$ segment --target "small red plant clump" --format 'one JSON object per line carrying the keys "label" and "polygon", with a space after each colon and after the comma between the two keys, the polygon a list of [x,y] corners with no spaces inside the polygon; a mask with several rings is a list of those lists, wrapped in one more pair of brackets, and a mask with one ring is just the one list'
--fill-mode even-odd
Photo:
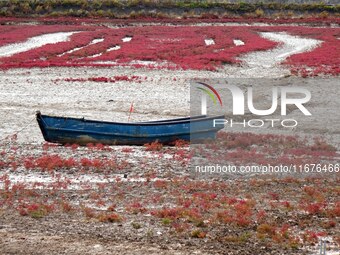
{"label": "small red plant clump", "polygon": [[128,77],[130,76],[124,75],[120,75],[122,76],[114,76],[113,78],[105,77],[98,77],[80,78],[65,78],[64,81],[71,82],[84,82],[89,81],[101,83],[114,83],[118,81],[125,81],[130,82],[135,81],[140,83],[142,79],[141,78],[140,76],[135,76],[135,75]]}
{"label": "small red plant clump", "polygon": [[122,147],[122,152],[127,153],[132,153],[134,151],[133,148],[129,147],[124,147],[123,149]]}
{"label": "small red plant clump", "polygon": [[56,155],[44,155],[40,157],[34,158],[31,157],[24,159],[24,165],[26,169],[32,169],[37,168],[46,171],[50,171],[62,168],[71,168],[76,166],[77,162],[72,158],[64,159],[58,155],[54,154]]}
{"label": "small red plant clump", "polygon": [[270,237],[274,236],[276,233],[276,227],[267,223],[263,223],[257,227],[257,234],[259,238]]}
{"label": "small red plant clump", "polygon": [[157,217],[162,218],[176,219],[182,216],[183,210],[180,208],[168,208],[164,207],[164,208],[157,210],[155,210],[151,211],[151,214]]}
{"label": "small red plant clump", "polygon": [[325,206],[324,203],[320,203],[316,202],[318,203],[308,203],[302,207],[308,212],[308,213],[313,215],[320,214],[323,212]]}
{"label": "small red plant clump", "polygon": [[92,159],[86,158],[81,158],[80,160],[80,164],[83,168],[88,169],[96,169],[97,171],[101,171],[107,169],[114,169],[118,167],[118,166],[117,162],[113,159],[102,159],[96,158]]}
{"label": "small red plant clump", "polygon": [[274,200],[278,201],[279,199],[279,194],[278,193],[270,192],[268,194],[271,199]]}
{"label": "small red plant clump", "polygon": [[156,180],[154,183],[154,187],[158,189],[166,189],[168,186],[168,182],[164,180]]}
{"label": "small red plant clump", "polygon": [[69,82],[84,82],[88,80],[84,78],[83,78],[65,78],[64,81]]}
{"label": "small red plant clump", "polygon": [[334,206],[330,208],[326,211],[328,216],[331,217],[340,217],[340,201],[339,201],[337,202],[336,202]]}
{"label": "small red plant clump", "polygon": [[176,141],[172,143],[176,148],[180,148],[189,146],[189,142],[184,140],[179,139],[177,140]]}
{"label": "small red plant clump", "polygon": [[95,218],[96,216],[95,210],[89,207],[84,207],[83,210],[84,215],[88,218]]}
{"label": "small red plant clump", "polygon": [[113,151],[111,150],[113,149],[108,146],[100,143],[92,144],[94,143],[89,143],[85,146],[89,149],[92,150],[107,151]]}
{"label": "small red plant clump", "polygon": [[293,208],[292,204],[288,201],[284,201],[280,203],[282,204],[281,205],[285,208],[289,210],[293,209]]}
{"label": "small red plant clump", "polygon": [[156,141],[154,142],[145,144],[144,146],[146,151],[161,151],[163,147],[163,146],[160,142]]}
{"label": "small red plant clump", "polygon": [[0,161],[0,169],[2,169],[6,167],[7,165],[7,163],[1,160]]}
{"label": "small red plant clump", "polygon": [[74,210],[73,206],[69,203],[65,201],[62,201],[61,203],[61,207],[62,211],[68,213]]}
{"label": "small red plant clump", "polygon": [[[244,200],[237,200],[237,202],[232,201],[230,205],[229,209],[225,209],[217,212],[215,215],[216,220],[225,224],[233,224],[239,227],[244,228],[242,227],[247,227],[253,223],[254,209],[255,203],[251,200],[246,201]],[[261,220],[261,217],[264,217],[265,212],[261,212],[256,215],[258,220]]]}
{"label": "small red plant clump", "polygon": [[24,204],[18,207],[19,214],[23,216],[30,216],[33,218],[41,218],[52,212],[54,208],[53,205],[43,204],[33,203],[35,204]]}
{"label": "small red plant clump", "polygon": [[[122,162],[122,164],[118,163],[115,158],[84,158],[76,159],[72,157],[68,158],[64,158],[57,154],[49,154],[45,153],[41,156],[34,157],[32,156],[23,158],[22,161],[23,166],[27,169],[30,170],[36,169],[44,171],[54,171],[64,169],[70,169],[78,167],[82,167],[85,169],[94,169],[98,171],[109,169],[109,170],[116,169],[126,166],[126,162]],[[111,148],[101,145],[94,146],[95,150],[111,150]]]}
{"label": "small red plant clump", "polygon": [[323,232],[317,232],[306,230],[308,231],[306,231],[302,234],[302,238],[305,243],[315,244],[318,243],[319,237],[321,237],[325,236],[325,233]]}
{"label": "small red plant clump", "polygon": [[257,222],[262,223],[265,219],[267,215],[265,211],[263,210],[261,210],[257,213],[256,218]]}
{"label": "small red plant clump", "polygon": [[109,214],[102,214],[98,216],[98,220],[101,222],[109,222],[111,223],[120,222],[122,221],[122,217],[116,213],[111,213]]}
{"label": "small red plant clump", "polygon": [[141,79],[141,77],[139,76],[134,75],[130,77],[126,75],[123,75],[119,76],[114,76],[114,80],[117,81],[129,81],[127,82],[136,81],[140,81]]}
{"label": "small red plant clump", "polygon": [[322,226],[324,226],[322,227],[326,229],[335,228],[337,224],[336,221],[332,220],[324,222],[323,222]]}
{"label": "small red plant clump", "polygon": [[145,213],[147,210],[142,204],[138,202],[135,202],[130,204],[126,207],[126,211],[130,212],[134,214],[143,213]]}
{"label": "small red plant clump", "polygon": [[201,230],[199,229],[195,229],[197,230],[193,230],[191,234],[191,237],[198,238],[205,238],[207,234]]}

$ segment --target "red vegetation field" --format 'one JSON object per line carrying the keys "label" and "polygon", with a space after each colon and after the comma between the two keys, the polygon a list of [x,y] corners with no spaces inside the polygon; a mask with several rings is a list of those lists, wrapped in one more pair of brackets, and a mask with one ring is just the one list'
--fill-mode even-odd
{"label": "red vegetation field", "polygon": [[[229,162],[235,165],[247,165],[251,164],[264,165],[293,165],[297,166],[311,163],[320,164],[330,163],[335,158],[339,156],[336,150],[336,148],[328,144],[320,138],[316,138],[313,143],[309,143],[305,140],[292,136],[266,135],[261,135],[250,133],[245,133],[241,135],[237,134],[220,132],[216,140],[207,144],[197,145],[193,153],[200,156],[213,163]],[[296,170],[299,172],[300,168]]]}
{"label": "red vegetation field", "polygon": [[[292,73],[294,74],[297,72],[304,76],[314,76],[322,73],[326,74],[337,75],[340,73],[340,28],[323,28],[289,27],[280,27],[281,31],[284,31],[292,35],[300,36],[306,38],[310,38],[317,39],[323,41],[321,46],[316,48],[310,52],[308,52],[292,55],[294,56],[289,57],[285,63],[292,66]],[[274,31],[272,27],[267,31]]]}
{"label": "red vegetation field", "polygon": [[[69,41],[46,45],[7,57],[0,58],[0,68],[27,67],[68,66],[124,65],[139,67],[146,66],[137,61],[151,61],[148,66],[152,68],[188,69],[205,70],[216,70],[226,64],[236,64],[241,62],[236,58],[245,53],[262,50],[270,50],[278,44],[261,37],[258,33],[266,31],[277,32],[285,31],[290,34],[324,41],[321,46],[309,52],[294,55],[285,62],[292,67],[292,73],[304,76],[315,75],[322,73],[336,75],[340,72],[339,42],[340,28],[317,28],[293,26],[271,26],[267,27],[243,26],[149,26],[110,28],[104,26],[72,25],[40,25],[26,26],[0,26],[0,46],[16,42],[22,42],[33,36],[60,31],[79,31],[72,35]],[[238,46],[233,44],[234,39],[242,40],[245,44]],[[215,44],[205,45],[205,39],[213,39]],[[131,41],[125,42],[121,40],[127,36],[132,37]],[[98,43],[90,44],[94,39],[104,39]],[[75,47],[80,49],[70,52]]]}
{"label": "red vegetation field", "polygon": [[[141,148],[131,147],[112,147],[90,144],[86,147],[70,146],[56,146],[52,144],[21,146],[14,141],[0,145],[0,207],[2,218],[15,217],[19,221],[26,221],[29,217],[44,222],[67,218],[79,225],[102,224],[94,233],[99,234],[117,233],[124,225],[124,231],[119,236],[138,236],[139,240],[147,241],[149,237],[162,233],[157,242],[166,242],[179,239],[190,242],[194,240],[196,246],[213,247],[217,249],[225,250],[227,246],[234,251],[246,247],[253,247],[257,254],[270,254],[284,250],[289,254],[308,254],[305,249],[312,249],[318,245],[320,237],[333,238],[327,247],[337,249],[339,245],[339,222],[340,212],[338,168],[337,172],[320,174],[308,172],[304,175],[262,175],[251,178],[239,178],[229,181],[218,175],[204,176],[200,179],[189,178],[188,162],[192,155],[187,145],[179,140],[174,147],[166,147],[154,142]],[[221,133],[217,143],[225,149],[224,153],[231,164],[248,164],[250,158],[275,164],[275,158],[280,154],[286,153],[293,157],[289,163],[315,162],[324,160],[328,163],[337,162],[339,155],[332,146],[318,139],[308,145],[307,141],[288,136]],[[53,231],[62,232],[64,226],[59,223],[54,225]],[[216,153],[216,148],[212,145],[209,149],[212,154]],[[266,252],[262,253],[259,247],[265,247]],[[258,150],[258,154],[253,153],[254,148]],[[259,155],[266,152],[266,157]]]}

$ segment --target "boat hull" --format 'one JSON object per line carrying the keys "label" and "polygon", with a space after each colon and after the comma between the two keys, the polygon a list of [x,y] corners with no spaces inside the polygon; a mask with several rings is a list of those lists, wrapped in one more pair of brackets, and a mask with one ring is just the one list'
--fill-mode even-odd
{"label": "boat hull", "polygon": [[97,121],[75,118],[48,116],[38,112],[36,118],[45,140],[49,142],[63,144],[74,144],[85,145],[91,143],[99,143],[109,145],[142,145],[156,141],[165,144],[170,144],[177,140],[194,141],[199,142],[208,139],[214,139],[218,130],[224,126],[213,127],[213,118],[223,118],[224,116],[209,117],[201,116],[190,118],[182,118],[178,119],[157,121],[133,123],[124,123]]}

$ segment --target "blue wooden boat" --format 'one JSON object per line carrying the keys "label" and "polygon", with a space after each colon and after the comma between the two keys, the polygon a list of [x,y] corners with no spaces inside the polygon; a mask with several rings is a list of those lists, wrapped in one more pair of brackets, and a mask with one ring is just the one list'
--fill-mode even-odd
{"label": "blue wooden boat", "polygon": [[170,144],[179,139],[187,141],[199,142],[208,139],[215,139],[217,131],[224,127],[223,125],[213,126],[213,119],[224,119],[224,116],[215,116],[211,117],[203,116],[199,116],[147,122],[125,123],[90,120],[79,118],[62,117],[43,115],[37,111],[36,118],[42,133],[45,140],[49,142],[63,144],[74,144],[85,145],[89,143],[99,143],[109,145],[142,145],[156,141],[165,144]]}

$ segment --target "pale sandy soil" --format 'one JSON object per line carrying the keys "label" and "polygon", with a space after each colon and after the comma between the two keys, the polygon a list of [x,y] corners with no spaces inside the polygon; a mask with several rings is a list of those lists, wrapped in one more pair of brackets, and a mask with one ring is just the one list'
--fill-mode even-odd
{"label": "pale sandy soil", "polygon": [[44,45],[67,41],[69,40],[70,36],[77,32],[57,32],[59,33],[45,34],[41,35],[30,38],[26,41],[21,43],[16,43],[7,45],[0,47],[0,57],[6,57],[11,56],[15,54],[27,51],[36,48],[40,47]]}

